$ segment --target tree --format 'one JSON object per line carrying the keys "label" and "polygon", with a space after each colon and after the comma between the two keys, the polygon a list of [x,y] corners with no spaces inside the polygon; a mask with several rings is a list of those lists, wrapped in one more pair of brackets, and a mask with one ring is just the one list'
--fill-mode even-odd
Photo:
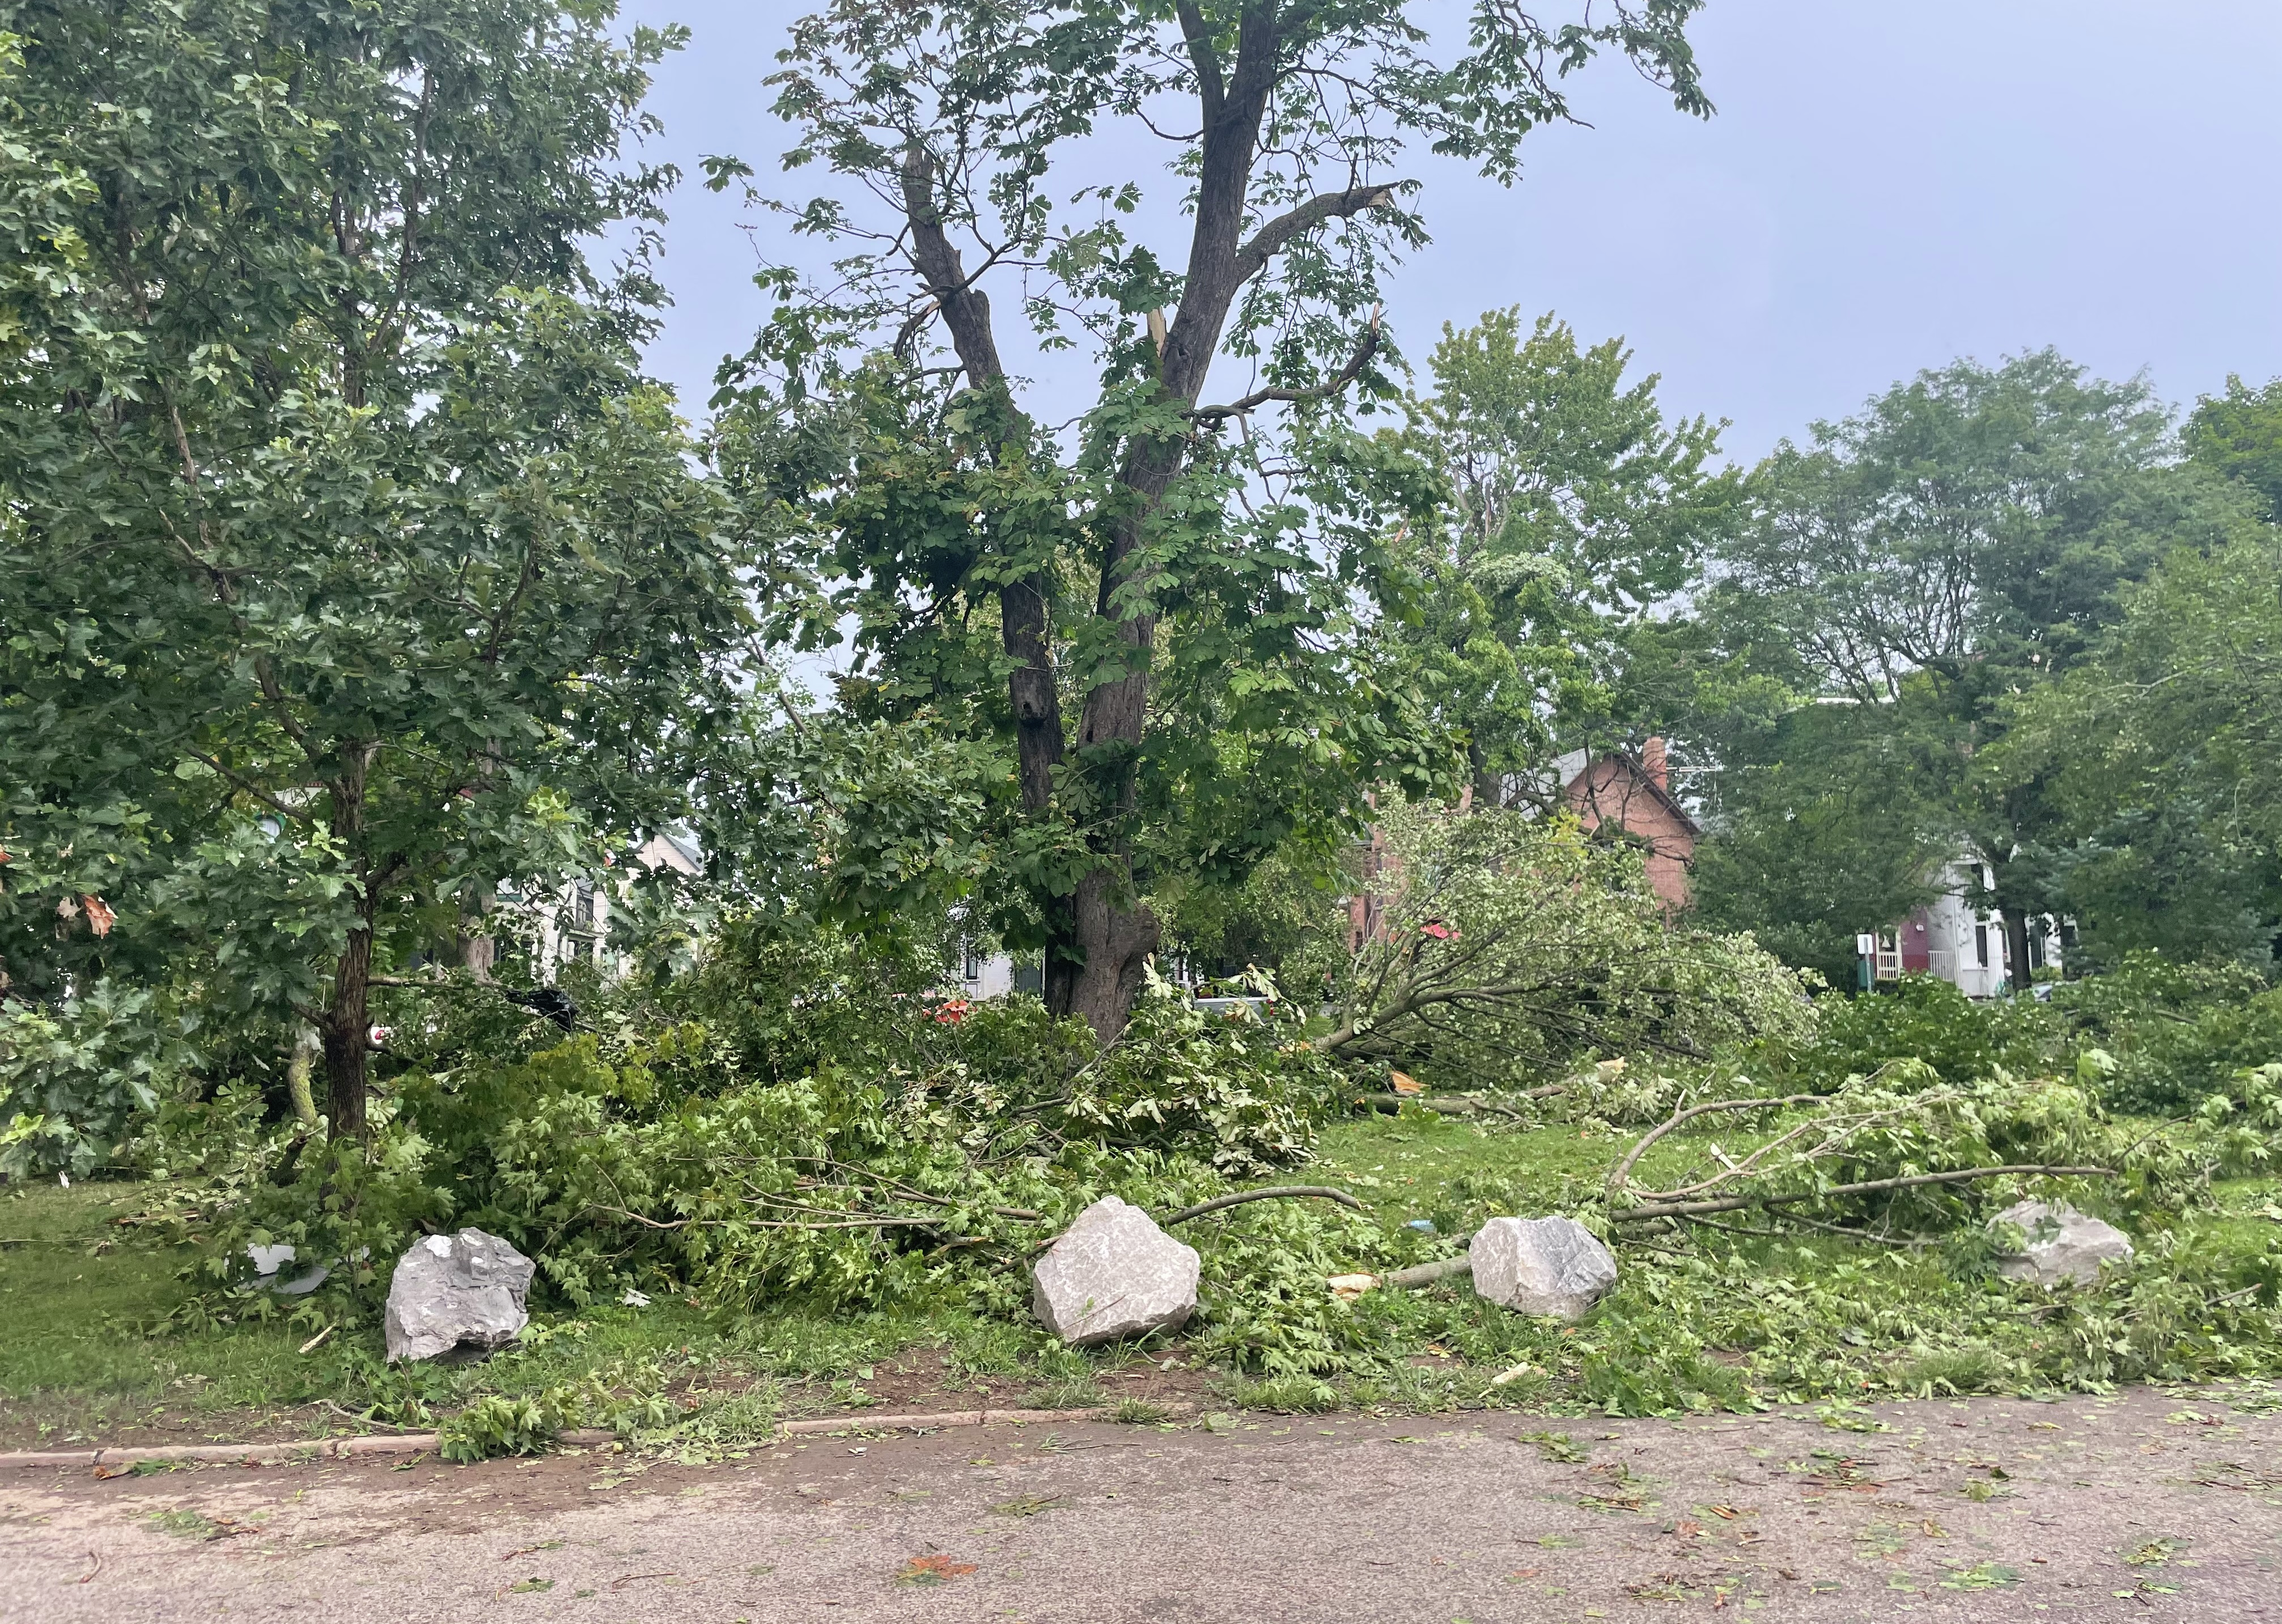
{"label": "tree", "polygon": [[2282,742],[2282,604],[2277,598],[2282,549],[2271,527],[2211,554],[2182,548],[2129,597],[2125,614],[2085,661],[2023,700],[1993,766],[2009,775],[2046,782],[2057,810],[2056,859],[2089,952],[2111,964],[2135,949],[2155,948],[2178,960],[2219,957],[2269,967],[2282,905],[2282,787],[2273,765]]}
{"label": "tree", "polygon": [[1944,737],[1911,727],[1917,713],[1885,710],[1866,717],[1852,706],[1801,703],[1795,699],[1773,719],[1723,717],[1706,749],[1722,763],[1710,834],[1696,851],[1692,889],[1697,921],[1708,928],[1751,934],[1787,963],[1818,971],[1834,986],[1852,984],[1857,930],[1900,920],[1933,897],[1935,878],[1957,851],[1950,808],[1959,763]]}
{"label": "tree", "polygon": [[364,1131],[371,998],[415,952],[448,953],[506,884],[531,892],[598,865],[603,848],[665,810],[658,754],[700,724],[719,654],[744,626],[731,512],[693,472],[669,396],[640,376],[633,349],[658,297],[640,250],[612,277],[589,267],[584,245],[621,221],[642,240],[669,175],[624,161],[651,63],[675,39],[644,27],[614,43],[607,8],[528,0],[384,0],[350,11],[285,0],[209,0],[184,9],[68,0],[0,5],[10,134],[0,218],[20,248],[0,327],[0,798],[8,864],[0,943],[18,996],[46,997],[113,973],[177,989],[183,1023],[310,1022],[321,1035],[331,1134]]}
{"label": "tree", "polygon": [[[1863,734],[1910,742],[1902,752],[1927,765],[1931,779],[1891,781],[1892,794],[1930,802],[1931,828],[1990,868],[2012,938],[2013,963],[2027,964],[2027,920],[2063,906],[2050,848],[2056,813],[2037,775],[1968,770],[1968,764],[2004,732],[2010,700],[2071,666],[2121,613],[2127,588],[2175,547],[2216,547],[2247,522],[2242,500],[2200,469],[2180,463],[2169,418],[2144,382],[2101,383],[2050,350],[2015,357],[1993,369],[1966,360],[1895,386],[1844,423],[1815,424],[1807,448],[1784,443],[1753,476],[1752,516],[1726,554],[1717,608],[1742,641],[1796,649],[1802,696],[1852,701],[1844,719]],[[1757,812],[1743,761],[1730,763],[1728,811],[1743,818]],[[1828,919],[1823,929],[1845,936],[1880,921]],[[1797,734],[1834,742],[1848,727]]]}
{"label": "tree", "polygon": [[2270,380],[2259,390],[2252,391],[2237,377],[2230,376],[2224,395],[2202,398],[2185,422],[2183,437],[2190,457],[2198,464],[2224,478],[2240,481],[2257,497],[2263,517],[2270,523],[2282,523],[2282,377]]}
{"label": "tree", "polygon": [[[846,451],[819,487],[821,558],[864,661],[861,701],[888,710],[928,703],[1006,760],[1005,929],[1044,952],[1046,1001],[1112,1037],[1122,1026],[1160,929],[1145,896],[1164,877],[1233,882],[1289,836],[1334,840],[1374,780],[1426,777],[1433,752],[1353,633],[1403,592],[1386,538],[1432,500],[1432,479],[1348,428],[1337,408],[1351,389],[1386,393],[1380,279],[1393,255],[1424,240],[1398,159],[1414,140],[1510,181],[1530,129],[1573,117],[1564,82],[1603,50],[1621,53],[1692,112],[1707,112],[1683,27],[1699,0],[1638,0],[1554,25],[1506,4],[1478,4],[1463,47],[1438,60],[1401,0],[1324,6],[1309,0],[978,0],[930,11],[842,0],[796,24],[776,79],[779,113],[802,132],[787,164],[829,168],[841,192],[788,209],[794,227],[847,244],[837,294],[803,293],[778,275],[786,299],[734,382],[746,414],[842,423]],[[1111,132],[1162,139],[1181,224],[1162,254],[1139,239],[1151,214],[1138,183],[1089,187],[1063,206],[1067,154]],[[1061,434],[1036,416],[990,291],[1009,285],[1044,352],[1090,341],[1098,369],[1091,406]],[[1215,401],[1206,388],[1222,354],[1250,368],[1246,385]]]}
{"label": "tree", "polygon": [[1525,333],[1517,310],[1491,311],[1468,330],[1446,326],[1429,362],[1437,392],[1412,403],[1411,442],[1448,480],[1454,501],[1417,539],[1417,565],[1431,584],[1417,623],[1394,628],[1441,716],[1464,736],[1477,804],[1494,804],[1541,768],[1556,737],[1620,724],[1628,643],[1694,584],[1734,507],[1741,476],[1712,470],[1719,427],[1700,417],[1667,426],[1656,400],[1657,375],[1625,385],[1631,354],[1617,338],[1581,349],[1571,327],[1546,315]]}

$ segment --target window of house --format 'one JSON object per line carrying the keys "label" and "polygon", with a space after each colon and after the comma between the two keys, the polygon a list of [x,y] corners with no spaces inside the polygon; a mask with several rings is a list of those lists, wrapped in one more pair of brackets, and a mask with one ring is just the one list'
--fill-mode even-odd
{"label": "window of house", "polygon": [[574,929],[584,930],[593,929],[594,921],[594,889],[590,883],[580,882],[574,884],[572,900],[572,924]]}
{"label": "window of house", "polygon": [[1975,942],[1977,964],[1985,969],[1989,964],[1989,927],[1984,923],[1976,923],[1975,929]]}
{"label": "window of house", "polygon": [[971,942],[965,946],[963,977],[967,983],[980,983],[983,973],[983,957],[977,944]]}

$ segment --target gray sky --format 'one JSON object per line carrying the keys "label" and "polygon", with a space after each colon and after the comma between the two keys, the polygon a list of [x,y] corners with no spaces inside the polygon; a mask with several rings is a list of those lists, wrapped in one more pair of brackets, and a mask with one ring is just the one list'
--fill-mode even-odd
{"label": "gray sky", "polygon": [[[1423,358],[1440,324],[1505,305],[1558,312],[1588,341],[1624,334],[1641,369],[1662,373],[1666,410],[1730,418],[1729,452],[1746,460],[1921,368],[2051,345],[2107,377],[2146,370],[2166,400],[2185,403],[2238,372],[2256,382],[2282,372],[2282,209],[2273,177],[2282,143],[2282,4],[2275,0],[1712,0],[1695,33],[1717,117],[1699,122],[1624,73],[1595,74],[1577,98],[1595,128],[1541,132],[1521,183],[1510,191],[1448,165],[1417,164],[1433,243],[1397,275],[1389,311],[1411,356]],[[772,183],[786,139],[762,88],[797,0],[628,0],[631,19],[690,25],[693,45],[664,66],[651,105],[668,127],[651,152],[695,173],[698,155],[734,152]],[[688,179],[673,200],[664,270],[677,303],[651,361],[700,410],[722,353],[744,347],[763,312],[748,215]],[[821,257],[773,237],[774,257]],[[1548,15],[1565,14],[1574,0],[1542,0]]]}

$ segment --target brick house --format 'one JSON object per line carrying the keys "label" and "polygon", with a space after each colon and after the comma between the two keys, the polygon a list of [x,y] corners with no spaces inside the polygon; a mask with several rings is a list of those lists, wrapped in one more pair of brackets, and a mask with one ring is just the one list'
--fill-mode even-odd
{"label": "brick house", "polygon": [[[1690,901],[1689,874],[1702,828],[1671,794],[1665,740],[1649,738],[1637,758],[1624,752],[1573,751],[1558,758],[1533,788],[1550,803],[1572,812],[1588,832],[1611,828],[1643,848],[1647,877],[1669,914],[1684,910]],[[1359,889],[1347,898],[1347,942],[1351,952],[1382,931],[1387,896],[1393,888],[1394,858],[1375,827],[1357,854]],[[1512,780],[1508,780],[1509,804],[1536,805],[1535,797]],[[1471,789],[1460,798],[1462,809],[1471,803]]]}
{"label": "brick house", "polygon": [[1671,794],[1665,740],[1654,736],[1647,741],[1638,757],[1615,750],[1593,756],[1580,750],[1561,757],[1555,762],[1554,780],[1561,785],[1557,803],[1575,814],[1587,832],[1612,826],[1644,848],[1647,878],[1671,913],[1685,909],[1690,899],[1689,874],[1702,829]]}

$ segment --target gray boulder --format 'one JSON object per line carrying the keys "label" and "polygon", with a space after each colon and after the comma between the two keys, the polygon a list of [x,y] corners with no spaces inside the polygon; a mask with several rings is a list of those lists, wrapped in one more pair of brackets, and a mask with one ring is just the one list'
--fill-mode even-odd
{"label": "gray boulder", "polygon": [[1998,1268],[2004,1277],[2049,1286],[2065,1282],[2094,1284],[2104,1263],[2127,1263],[2135,1254],[2130,1239],[2111,1225],[2066,1205],[2029,1200],[2019,1202],[1997,1216],[1996,1224],[2015,1227],[2026,1237],[2023,1251],[2002,1258]]}
{"label": "gray boulder", "polygon": [[1472,1278],[1477,1294],[1516,1312],[1576,1320],[1616,1284],[1618,1270],[1613,1256],[1597,1237],[1569,1217],[1497,1217],[1485,1223],[1470,1244]]}
{"label": "gray boulder", "polygon": [[489,1351],[512,1341],[529,1321],[524,1304],[534,1271],[533,1263],[504,1240],[473,1228],[454,1234],[429,1236],[412,1246],[396,1265],[386,1305],[384,1327],[388,1361],[431,1359],[462,1348]]}
{"label": "gray boulder", "polygon": [[1199,1253],[1166,1234],[1145,1211],[1110,1195],[1088,1207],[1034,1267],[1034,1310],[1042,1322],[1067,1345],[1086,1346],[1182,1325],[1195,1310],[1199,1274]]}

